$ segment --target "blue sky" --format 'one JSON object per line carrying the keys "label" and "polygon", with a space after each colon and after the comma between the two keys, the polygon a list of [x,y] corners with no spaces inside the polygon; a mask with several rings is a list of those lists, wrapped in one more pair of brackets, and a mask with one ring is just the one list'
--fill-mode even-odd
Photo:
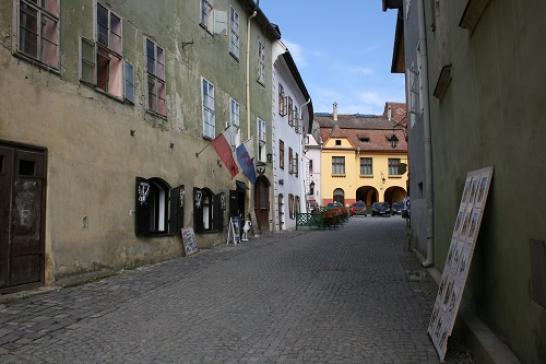
{"label": "blue sky", "polygon": [[396,18],[396,12],[391,10],[383,13],[381,0],[349,0],[341,2],[326,0],[260,0],[260,6],[271,22],[279,24],[285,42],[291,51],[313,100],[315,112],[331,112],[333,102],[337,100],[339,113],[348,114],[358,113],[365,114],[379,114],[383,112],[385,101],[404,101],[404,76],[390,73]]}

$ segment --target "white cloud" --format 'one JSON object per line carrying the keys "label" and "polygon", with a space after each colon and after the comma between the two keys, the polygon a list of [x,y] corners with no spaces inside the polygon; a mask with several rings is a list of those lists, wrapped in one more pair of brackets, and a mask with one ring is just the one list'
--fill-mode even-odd
{"label": "white cloud", "polygon": [[303,47],[299,44],[288,40],[283,40],[283,42],[288,48],[297,65],[297,66],[302,68],[306,66],[306,59],[305,59]]}

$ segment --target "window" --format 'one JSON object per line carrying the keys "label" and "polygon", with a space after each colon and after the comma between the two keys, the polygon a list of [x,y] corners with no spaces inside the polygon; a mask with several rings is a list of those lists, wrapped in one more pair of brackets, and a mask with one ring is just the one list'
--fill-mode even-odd
{"label": "window", "polygon": [[238,59],[240,54],[240,46],[239,23],[239,13],[231,7],[230,9],[230,32],[229,51],[231,55]]}
{"label": "window", "polygon": [[309,186],[309,195],[313,196],[315,191],[315,184],[316,183],[312,182],[311,183]]}
{"label": "window", "polygon": [[166,102],[165,63],[165,54],[164,49],[160,47],[154,42],[147,37],[146,42],[147,72],[148,109],[148,110],[159,115],[166,117],[167,113]]}
{"label": "window", "polygon": [[286,98],[285,91],[283,85],[279,83],[279,90],[278,94],[279,100],[278,99],[279,105],[279,115],[282,117],[286,116],[287,112]]}
{"label": "window", "polygon": [[213,7],[211,3],[209,1],[205,0],[201,0],[201,20],[200,24],[208,31],[212,33],[214,29],[214,16]]}
{"label": "window", "polygon": [[229,112],[229,125],[235,128],[237,132],[229,134],[232,136],[232,140],[228,141],[234,148],[240,144],[240,106],[238,102],[234,99],[230,97]]}
{"label": "window", "polygon": [[345,157],[332,157],[332,175],[345,175]]}
{"label": "window", "polygon": [[203,128],[203,138],[213,139],[216,135],[215,128],[215,98],[214,85],[203,77],[202,82],[202,106]]}
{"label": "window", "polygon": [[388,161],[389,175],[392,176],[396,176],[400,175],[400,169],[399,171],[401,160],[397,158],[389,158]]}
{"label": "window", "polygon": [[279,167],[280,169],[284,169],[285,165],[285,160],[284,162],[285,156],[285,151],[284,142],[281,140],[279,140]]}
{"label": "window", "polygon": [[299,176],[299,154],[297,153],[295,154],[294,167],[294,173],[297,179]]}
{"label": "window", "polygon": [[216,195],[208,188],[194,188],[193,195],[194,226],[195,232],[200,233],[215,232],[219,232],[223,231],[224,225],[224,214],[226,207],[225,194],[221,193]]}
{"label": "window", "polygon": [[293,115],[294,120],[294,124],[296,133],[299,133],[299,112],[298,107],[294,105],[294,117]]}
{"label": "window", "polygon": [[289,174],[293,174],[294,173],[293,168],[294,164],[293,159],[293,152],[292,148],[289,147],[288,161],[289,163]]}
{"label": "window", "polygon": [[138,177],[136,179],[135,204],[135,232],[137,236],[164,235],[173,235],[178,234],[183,225],[183,219],[185,188],[181,186],[171,189],[169,185],[163,180],[156,177],[149,179]]}
{"label": "window", "polygon": [[289,195],[289,217],[290,219],[294,219],[295,217],[295,200],[294,195],[290,194]]}
{"label": "window", "polygon": [[309,160],[309,173],[311,173],[312,175],[313,171],[313,160]]}
{"label": "window", "polygon": [[372,158],[367,157],[365,158],[360,158],[360,175],[363,176],[369,176],[373,175]]}
{"label": "window", "polygon": [[258,42],[258,74],[257,81],[262,84],[265,84],[265,66],[266,68],[265,61],[265,45],[260,39]]}
{"label": "window", "polygon": [[295,205],[294,207],[296,217],[299,212],[300,214],[300,198],[301,197],[297,196],[295,198]]}
{"label": "window", "polygon": [[260,118],[257,119],[258,123],[258,160],[262,162],[266,162],[267,157],[266,154],[266,124],[264,120]]}
{"label": "window", "polygon": [[59,0],[20,0],[19,5],[19,16],[16,18],[18,35],[17,51],[24,55],[32,58],[44,65],[58,69],[59,65]]}
{"label": "window", "polygon": [[289,95],[287,98],[287,106],[288,120],[288,124],[291,126],[295,125],[294,124],[294,117],[293,100]]}
{"label": "window", "polygon": [[335,145],[337,146],[341,146],[342,142],[341,144],[341,140],[335,140]]}
{"label": "window", "polygon": [[359,139],[360,142],[364,143],[368,143],[370,142],[370,138],[366,136],[360,136]]}
{"label": "window", "polygon": [[123,94],[123,73],[122,46],[122,25],[121,18],[102,5],[97,3],[96,26],[97,31],[96,36],[96,88],[115,97],[121,98]]}
{"label": "window", "polygon": [[231,98],[230,101],[230,125],[235,126],[233,127],[239,128],[240,124],[240,106],[238,102],[235,99]]}

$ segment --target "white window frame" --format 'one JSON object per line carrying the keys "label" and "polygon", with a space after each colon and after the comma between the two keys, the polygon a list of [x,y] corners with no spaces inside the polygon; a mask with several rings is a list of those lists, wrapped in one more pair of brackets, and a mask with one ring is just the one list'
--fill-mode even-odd
{"label": "white window frame", "polygon": [[[214,139],[216,135],[215,110],[215,88],[214,84],[205,78],[201,76],[201,82],[200,86],[201,90],[202,110],[203,132],[203,138],[208,139]],[[207,93],[205,93],[205,86],[207,90]]]}
{"label": "white window frame", "polygon": [[[361,157],[360,160],[360,176],[373,176],[373,158],[371,157]],[[369,167],[370,173],[361,173],[363,172],[362,170],[364,166],[365,168]],[[363,165],[363,161],[366,161],[364,160],[369,160],[370,163],[368,164],[370,165],[366,164]]]}
{"label": "white window frame", "polygon": [[[20,55],[21,57],[35,61],[40,66],[44,68],[58,72],[60,69],[60,30],[61,24],[60,20],[61,0],[58,0],[58,14],[56,15],[50,12],[46,9],[27,0],[14,0],[12,30],[14,35],[12,45],[13,45],[12,52],[14,54]],[[22,4],[36,10],[37,16],[36,24],[37,28],[36,41],[36,57],[25,52],[21,48],[21,12]],[[57,41],[56,58],[57,64],[55,65],[50,64],[45,61],[41,53],[42,47],[42,29],[41,25],[43,16],[56,23],[56,35]]]}
{"label": "white window frame", "polygon": [[232,7],[230,9],[230,30],[229,47],[229,51],[230,55],[234,57],[235,59],[239,60],[240,54],[240,17],[238,12]]}
{"label": "white window frame", "polygon": [[[214,8],[212,0],[201,0],[200,3],[200,25],[211,34],[213,34],[214,30]],[[209,9],[210,7],[210,11],[205,18],[204,12],[204,5],[208,5]]]}
{"label": "white window frame", "polygon": [[231,126],[237,130],[232,135],[234,139],[230,141],[230,145],[235,148],[240,144],[240,104],[235,99],[230,97],[229,102],[229,116],[228,127]]}
{"label": "white window frame", "polygon": [[267,145],[266,136],[267,138],[266,121],[259,117],[257,118],[257,122],[258,152],[258,160],[262,162],[267,162],[267,158],[266,143]]}
{"label": "white window frame", "polygon": [[265,85],[265,79],[266,73],[265,66],[266,68],[265,61],[265,46],[264,42],[260,39],[258,39],[258,69],[257,80],[260,84]]}
{"label": "white window frame", "polygon": [[[345,176],[346,170],[345,156],[332,156],[332,175],[335,176]],[[336,170],[336,165],[339,169],[343,169],[342,170],[341,172]]]}
{"label": "white window frame", "polygon": [[[144,49],[145,65],[146,105],[146,110],[152,114],[157,115],[161,117],[166,118],[168,113],[167,100],[166,70],[166,51],[164,47],[159,46],[156,41],[149,37],[144,37]],[[164,98],[165,106],[165,112],[163,115],[159,110],[159,104],[156,106],[157,110],[150,106],[149,81],[151,78],[154,82],[154,88],[156,84],[156,81],[161,84],[162,84],[165,92]],[[154,73],[149,72],[147,45],[148,41],[152,43],[154,47]],[[158,71],[160,62],[158,62],[158,47],[163,53],[163,75],[159,75]],[[158,101],[160,100],[160,96],[156,89],[156,96]]]}
{"label": "white window frame", "polygon": [[[394,176],[396,177],[401,176],[399,169],[401,162],[401,158],[388,158],[388,170],[389,176]],[[396,164],[396,171],[392,170],[390,169],[394,167],[390,165],[394,163]],[[394,171],[396,173],[390,173]]]}
{"label": "white window frame", "polygon": [[[107,6],[98,1],[96,3],[94,15],[95,19],[94,23],[95,31],[95,40],[97,47],[107,48],[110,51],[120,56],[120,59],[123,53],[123,19],[120,15],[113,11]],[[99,42],[98,14],[98,7],[100,6],[108,12],[107,27],[107,44],[103,44]],[[111,43],[111,37],[113,33],[111,29],[112,15],[119,19],[120,25],[120,32],[119,36],[120,40],[120,47],[119,51],[113,48]]]}

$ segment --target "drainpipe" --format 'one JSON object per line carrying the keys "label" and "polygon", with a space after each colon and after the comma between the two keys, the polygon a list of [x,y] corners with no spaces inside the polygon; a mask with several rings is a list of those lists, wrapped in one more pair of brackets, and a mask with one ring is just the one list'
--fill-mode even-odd
{"label": "drainpipe", "polygon": [[[246,95],[247,117],[247,139],[251,139],[251,113],[250,78],[250,55],[251,33],[251,22],[258,14],[259,4],[259,0],[258,0],[255,7],[254,11],[248,19],[247,24],[247,38],[246,61]],[[253,187],[251,182],[249,180],[249,187],[247,191],[247,196],[248,206],[247,213],[252,215],[251,210],[251,198]],[[253,221],[257,221],[255,217]],[[259,228],[256,225],[255,229]],[[258,230],[254,230],[255,232]]]}
{"label": "drainpipe", "polygon": [[423,83],[424,103],[423,107],[424,109],[423,117],[424,129],[424,145],[425,167],[425,187],[426,209],[426,234],[427,244],[426,259],[422,262],[422,266],[427,268],[433,265],[434,261],[434,230],[433,199],[432,168],[432,152],[431,137],[430,114],[429,91],[428,83],[429,79],[427,55],[426,22],[424,5],[422,0],[417,1],[418,7],[418,13],[419,35],[421,51],[423,73],[426,77],[426,82]]}

